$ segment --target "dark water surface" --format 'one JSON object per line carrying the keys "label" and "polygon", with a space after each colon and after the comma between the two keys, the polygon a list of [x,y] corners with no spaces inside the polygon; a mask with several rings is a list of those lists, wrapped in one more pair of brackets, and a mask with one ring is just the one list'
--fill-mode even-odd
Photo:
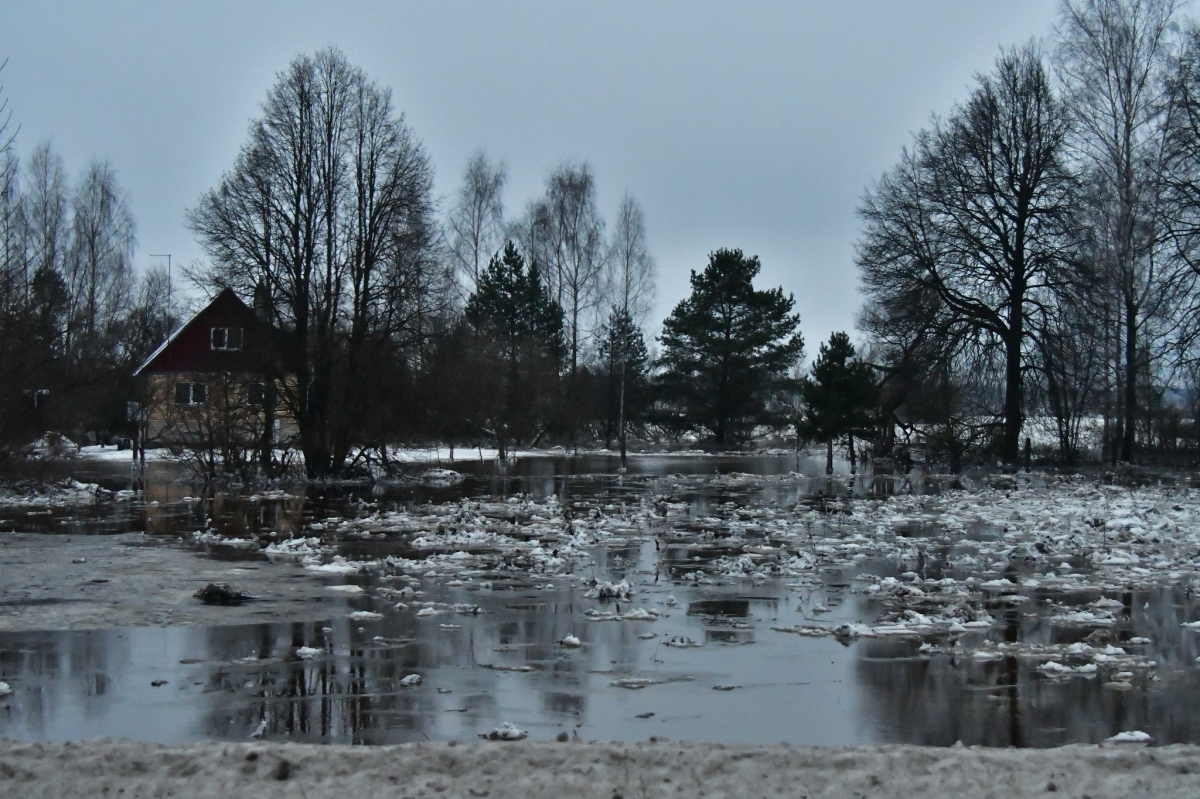
{"label": "dark water surface", "polygon": [[[731,580],[722,585],[695,585],[686,575],[714,551],[675,542],[662,553],[648,540],[597,552],[583,576],[632,582],[638,593],[620,608],[652,607],[665,613],[657,621],[593,622],[583,612],[598,605],[565,579],[523,578],[488,589],[423,579],[424,600],[479,605],[480,613],[418,617],[372,595],[334,599],[325,622],[0,633],[0,679],[11,681],[15,693],[0,699],[0,738],[55,740],[108,735],[167,743],[212,738],[244,740],[263,724],[266,740],[369,744],[473,738],[508,720],[540,740],[565,732],[587,740],[644,740],[650,736],[728,742],[831,744],[902,742],[935,745],[1051,746],[1101,740],[1122,730],[1144,729],[1160,744],[1200,741],[1200,637],[1180,628],[1180,621],[1197,618],[1195,602],[1182,590],[1129,591],[1114,632],[1117,644],[1138,635],[1154,643],[1128,649],[1155,658],[1158,668],[1138,673],[1132,690],[1112,690],[1098,678],[1046,679],[1032,662],[1009,656],[995,661],[917,652],[920,640],[807,638],[771,629],[807,623],[873,622],[884,609],[880,602],[853,590],[857,572],[894,576],[906,568],[893,562],[862,562],[851,572],[822,571],[819,584],[800,588],[791,579]],[[523,493],[571,500],[638,497],[660,492],[656,477],[672,474],[801,474],[809,477],[741,488],[735,480],[683,490],[697,520],[721,502],[791,505],[827,488],[820,461],[796,461],[794,456],[731,458],[635,457],[626,477],[615,476],[616,458],[592,456],[581,458],[530,458],[501,473],[491,464],[455,463],[469,477],[455,486],[322,486],[290,498],[202,497],[163,467],[141,501],[105,503],[85,510],[1,514],[0,530],[100,533],[136,531],[182,537],[206,527],[234,536],[267,529],[298,534],[325,517],[349,515],[360,500],[404,505]],[[996,602],[988,608],[998,622],[986,635],[997,642],[1066,643],[1082,639],[1090,630],[1052,625],[1034,603],[1014,608]],[[74,476],[121,489],[129,478],[124,464],[93,464],[73,470]],[[1099,594],[1081,592],[1055,601],[1085,605]],[[653,681],[639,690],[611,684],[627,677]],[[351,611],[387,611],[381,619],[353,620]],[[230,557],[219,548],[198,548],[195,557]],[[557,644],[569,632],[582,640],[580,649]],[[302,646],[324,650],[309,660],[296,656]],[[400,685],[412,673],[423,677],[418,687]],[[370,589],[373,577],[351,578]]]}

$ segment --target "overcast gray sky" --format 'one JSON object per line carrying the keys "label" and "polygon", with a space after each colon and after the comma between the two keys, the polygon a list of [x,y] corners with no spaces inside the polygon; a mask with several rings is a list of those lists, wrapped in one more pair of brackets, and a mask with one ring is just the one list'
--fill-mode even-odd
{"label": "overcast gray sky", "polygon": [[333,44],[386,86],[432,155],[440,197],[452,196],[468,156],[480,146],[510,167],[507,209],[515,214],[539,191],[548,172],[565,159],[587,159],[596,173],[602,211],[611,220],[623,191],[631,191],[646,211],[650,244],[660,269],[657,320],[688,292],[688,270],[704,268],[708,251],[735,246],[763,259],[762,285],[781,285],[795,294],[810,355],[833,329],[851,329],[859,298],[853,261],[857,205],[866,186],[894,163],[911,134],[965,95],[975,72],[989,69],[1000,48],[1050,34],[1058,0],[838,0],[834,2],[382,2],[61,2],[6,0],[0,4],[0,58],[10,59],[1,79],[20,127],[20,154],[48,136],[74,174],[92,157],[109,158],[127,191],[138,225],[138,265],[153,264],[148,254],[171,252],[178,265],[204,256],[183,222],[184,211],[229,168],[274,77],[294,55]]}

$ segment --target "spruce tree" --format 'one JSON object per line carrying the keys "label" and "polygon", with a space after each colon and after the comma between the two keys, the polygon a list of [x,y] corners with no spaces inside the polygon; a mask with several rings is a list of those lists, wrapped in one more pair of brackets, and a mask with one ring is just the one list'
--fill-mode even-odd
{"label": "spruce tree", "polygon": [[465,317],[478,337],[494,345],[503,367],[503,399],[496,415],[495,433],[500,454],[504,457],[506,440],[512,436],[519,444],[524,433],[533,436],[543,427],[547,402],[557,394],[557,377],[565,350],[563,334],[563,310],[547,293],[535,262],[528,266],[511,240],[500,254],[492,257],[466,304]]}
{"label": "spruce tree", "polygon": [[870,366],[856,357],[855,349],[846,332],[834,332],[827,344],[823,343],[809,375],[801,381],[801,394],[804,405],[799,425],[800,434],[810,440],[823,441],[827,446],[827,475],[833,472],[833,448],[835,441],[845,438],[848,443],[853,473],[856,469],[854,438],[868,435],[872,425],[872,415],[878,402],[878,385]]}
{"label": "spruce tree", "polygon": [[739,250],[721,249],[711,254],[705,271],[691,274],[692,295],[678,304],[664,323],[661,383],[665,398],[674,403],[687,425],[709,431],[718,446],[724,446],[749,433],[756,424],[774,422],[773,401],[789,384],[787,373],[801,355],[804,343],[798,329],[800,315],[793,313],[794,299],[779,288],[762,291],[754,289],[753,280],[762,267],[757,256],[747,257]]}

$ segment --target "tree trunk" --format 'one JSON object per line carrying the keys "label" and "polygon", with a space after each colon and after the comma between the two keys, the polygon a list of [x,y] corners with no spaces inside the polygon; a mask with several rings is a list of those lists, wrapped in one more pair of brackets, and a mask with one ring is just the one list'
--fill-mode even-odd
{"label": "tree trunk", "polygon": [[1019,318],[1014,320],[1006,344],[1006,373],[1005,377],[1004,428],[1002,444],[1002,459],[1005,464],[1015,467],[1019,461],[1020,453],[1020,436],[1023,419],[1021,356],[1021,346],[1022,332]]}
{"label": "tree trunk", "polygon": [[827,476],[833,476],[833,441],[832,437],[827,440],[827,455],[826,470]]}
{"label": "tree trunk", "polygon": [[618,433],[620,453],[620,464],[623,469],[626,465],[626,442],[625,419],[625,395],[626,365],[623,358],[621,365],[621,374],[619,392],[618,423]]}
{"label": "tree trunk", "polygon": [[1113,450],[1112,395],[1110,364],[1112,359],[1111,354],[1111,341],[1112,337],[1111,322],[1107,301],[1104,306],[1103,339],[1103,384],[1101,388],[1103,393],[1102,410],[1103,419],[1102,436],[1101,463],[1108,463]]}
{"label": "tree trunk", "polygon": [[1133,303],[1127,300],[1126,305],[1125,377],[1124,394],[1125,394],[1124,425],[1121,448],[1121,461],[1133,463],[1135,441],[1137,400],[1136,395],[1136,310]]}
{"label": "tree trunk", "polygon": [[851,476],[856,475],[857,471],[857,464],[854,440],[853,434],[849,434],[848,439],[849,458],[850,462]]}
{"label": "tree trunk", "polygon": [[614,363],[610,356],[607,366],[607,372],[608,380],[604,396],[605,398],[605,427],[604,431],[605,449],[611,449],[614,435],[619,436],[619,432],[615,431],[616,423],[614,417],[614,413],[612,391],[612,384],[615,379],[615,374]]}
{"label": "tree trunk", "polygon": [[276,411],[275,385],[273,380],[268,379],[263,382],[263,395],[264,406],[262,410],[263,428],[260,442],[259,463],[260,470],[264,476],[270,476],[271,463],[273,454]]}
{"label": "tree trunk", "polygon": [[1124,382],[1123,373],[1123,356],[1124,348],[1120,340],[1122,334],[1118,331],[1115,336],[1113,370],[1114,382],[1113,387],[1114,409],[1113,416],[1114,420],[1109,462],[1114,468],[1120,459],[1121,443],[1123,439],[1124,421],[1125,417],[1124,406],[1125,397],[1123,389]]}

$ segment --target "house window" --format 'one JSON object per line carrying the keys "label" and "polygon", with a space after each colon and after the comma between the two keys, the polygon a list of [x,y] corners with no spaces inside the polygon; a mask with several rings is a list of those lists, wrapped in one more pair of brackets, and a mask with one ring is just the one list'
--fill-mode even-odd
{"label": "house window", "polygon": [[236,351],[242,349],[242,328],[236,327],[215,327],[210,330],[211,349],[222,351]]}
{"label": "house window", "polygon": [[261,408],[265,405],[266,393],[266,387],[264,383],[258,382],[250,382],[247,387],[247,401],[249,406],[253,408]]}
{"label": "house window", "polygon": [[48,403],[50,393],[48,389],[37,389],[32,392],[33,402],[33,407],[36,409],[44,407]]}
{"label": "house window", "polygon": [[179,382],[175,384],[175,405],[195,406],[206,404],[206,386],[204,383],[184,382]]}

